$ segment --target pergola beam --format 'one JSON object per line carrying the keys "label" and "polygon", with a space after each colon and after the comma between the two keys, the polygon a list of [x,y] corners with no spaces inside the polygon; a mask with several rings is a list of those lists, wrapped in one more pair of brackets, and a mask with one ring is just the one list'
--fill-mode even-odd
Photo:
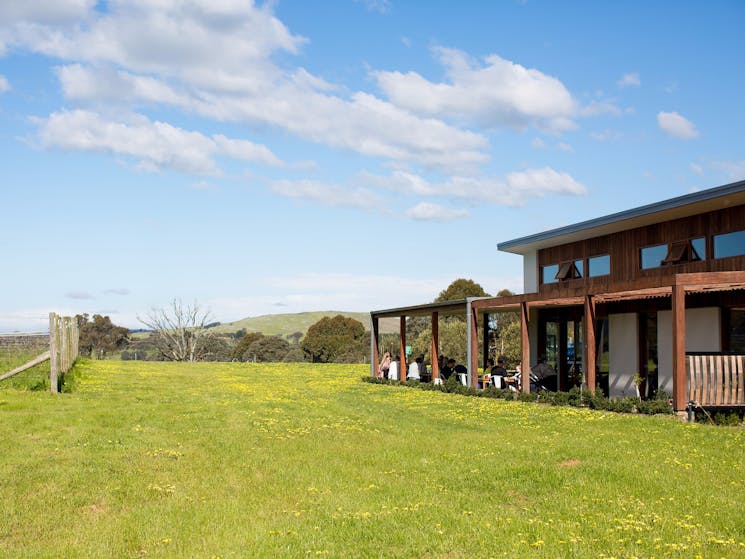
{"label": "pergola beam", "polygon": [[686,367],[686,329],[685,306],[685,285],[676,285],[673,287],[672,302],[672,342],[673,364],[672,372],[673,382],[673,409],[680,412],[686,408],[686,386],[687,382]]}
{"label": "pergola beam", "polygon": [[586,383],[590,392],[594,393],[596,385],[596,343],[595,320],[595,302],[590,294],[585,297],[584,311],[585,325],[584,361],[585,365],[585,377]]}
{"label": "pergola beam", "polygon": [[438,357],[439,353],[439,312],[432,312],[431,317],[431,343],[430,352],[432,379],[439,378],[440,374]]}
{"label": "pergola beam", "polygon": [[530,360],[529,320],[529,307],[527,302],[522,302],[520,306],[521,340],[521,372],[522,390],[525,394],[530,392],[530,373],[531,369]]}

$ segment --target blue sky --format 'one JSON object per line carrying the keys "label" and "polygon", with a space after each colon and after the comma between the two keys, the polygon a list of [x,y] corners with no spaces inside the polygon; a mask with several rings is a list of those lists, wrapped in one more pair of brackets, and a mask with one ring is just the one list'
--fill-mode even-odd
{"label": "blue sky", "polygon": [[430,301],[456,277],[471,277],[493,293],[503,288],[522,290],[521,258],[496,252],[498,242],[745,178],[744,100],[745,2],[597,2],[511,1],[418,2],[333,0],[256,3],[240,0],[27,0],[0,4],[0,146],[2,161],[0,228],[0,331],[44,330],[47,312],[109,314],[119,324],[138,327],[137,317],[176,298],[210,307],[214,320],[227,321],[263,314],[331,309],[365,311]]}

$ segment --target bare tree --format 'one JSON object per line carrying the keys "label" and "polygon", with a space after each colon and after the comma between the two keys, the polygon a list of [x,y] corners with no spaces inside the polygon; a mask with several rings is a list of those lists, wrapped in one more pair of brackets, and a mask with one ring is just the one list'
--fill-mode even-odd
{"label": "bare tree", "polygon": [[184,306],[180,300],[173,299],[169,307],[157,309],[153,308],[145,318],[137,317],[139,321],[154,332],[154,343],[159,352],[168,360],[193,362],[198,360],[206,350],[205,342],[209,334],[205,327],[210,319],[210,311],[202,308],[196,301],[191,305]]}

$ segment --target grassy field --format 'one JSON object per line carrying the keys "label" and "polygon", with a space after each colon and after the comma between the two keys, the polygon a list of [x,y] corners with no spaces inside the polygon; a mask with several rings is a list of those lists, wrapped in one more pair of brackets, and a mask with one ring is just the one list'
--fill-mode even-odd
{"label": "grassy field", "polygon": [[[369,330],[370,314],[365,312],[319,311],[317,312],[290,313],[250,317],[235,322],[225,323],[211,329],[211,332],[226,334],[233,333],[243,328],[248,332],[260,332],[266,335],[274,335],[287,336],[296,332],[306,333],[309,327],[324,317],[332,317],[339,314],[357,320],[363,324],[365,328]],[[381,333],[391,333],[398,332],[397,325],[389,320],[381,320]]]}
{"label": "grassy field", "polygon": [[234,322],[224,323],[209,330],[216,333],[232,333],[244,328],[248,332],[260,332],[266,335],[275,335],[286,336],[298,332],[305,333],[309,327],[322,318],[326,316],[332,317],[339,314],[353,318],[363,323],[364,327],[369,329],[370,313],[358,313],[327,311],[319,311],[317,312],[290,313],[249,317]]}
{"label": "grassy field", "polygon": [[464,397],[360,382],[365,366],[293,364],[194,364],[82,361],[74,394],[57,395],[0,388],[0,557],[407,557],[430,558],[534,557],[745,557],[745,430],[684,424],[670,417],[642,417]]}

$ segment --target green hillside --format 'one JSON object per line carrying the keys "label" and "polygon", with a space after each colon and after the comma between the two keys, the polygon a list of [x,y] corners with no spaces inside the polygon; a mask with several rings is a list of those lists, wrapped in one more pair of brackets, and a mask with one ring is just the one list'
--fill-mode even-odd
{"label": "green hillside", "polygon": [[286,314],[265,315],[245,318],[234,322],[224,323],[210,330],[217,333],[233,333],[243,328],[248,332],[260,332],[266,335],[276,335],[287,336],[296,332],[305,333],[309,327],[324,317],[332,317],[340,314],[346,317],[350,317],[361,322],[369,331],[370,314],[365,312],[322,311],[310,312]]}

